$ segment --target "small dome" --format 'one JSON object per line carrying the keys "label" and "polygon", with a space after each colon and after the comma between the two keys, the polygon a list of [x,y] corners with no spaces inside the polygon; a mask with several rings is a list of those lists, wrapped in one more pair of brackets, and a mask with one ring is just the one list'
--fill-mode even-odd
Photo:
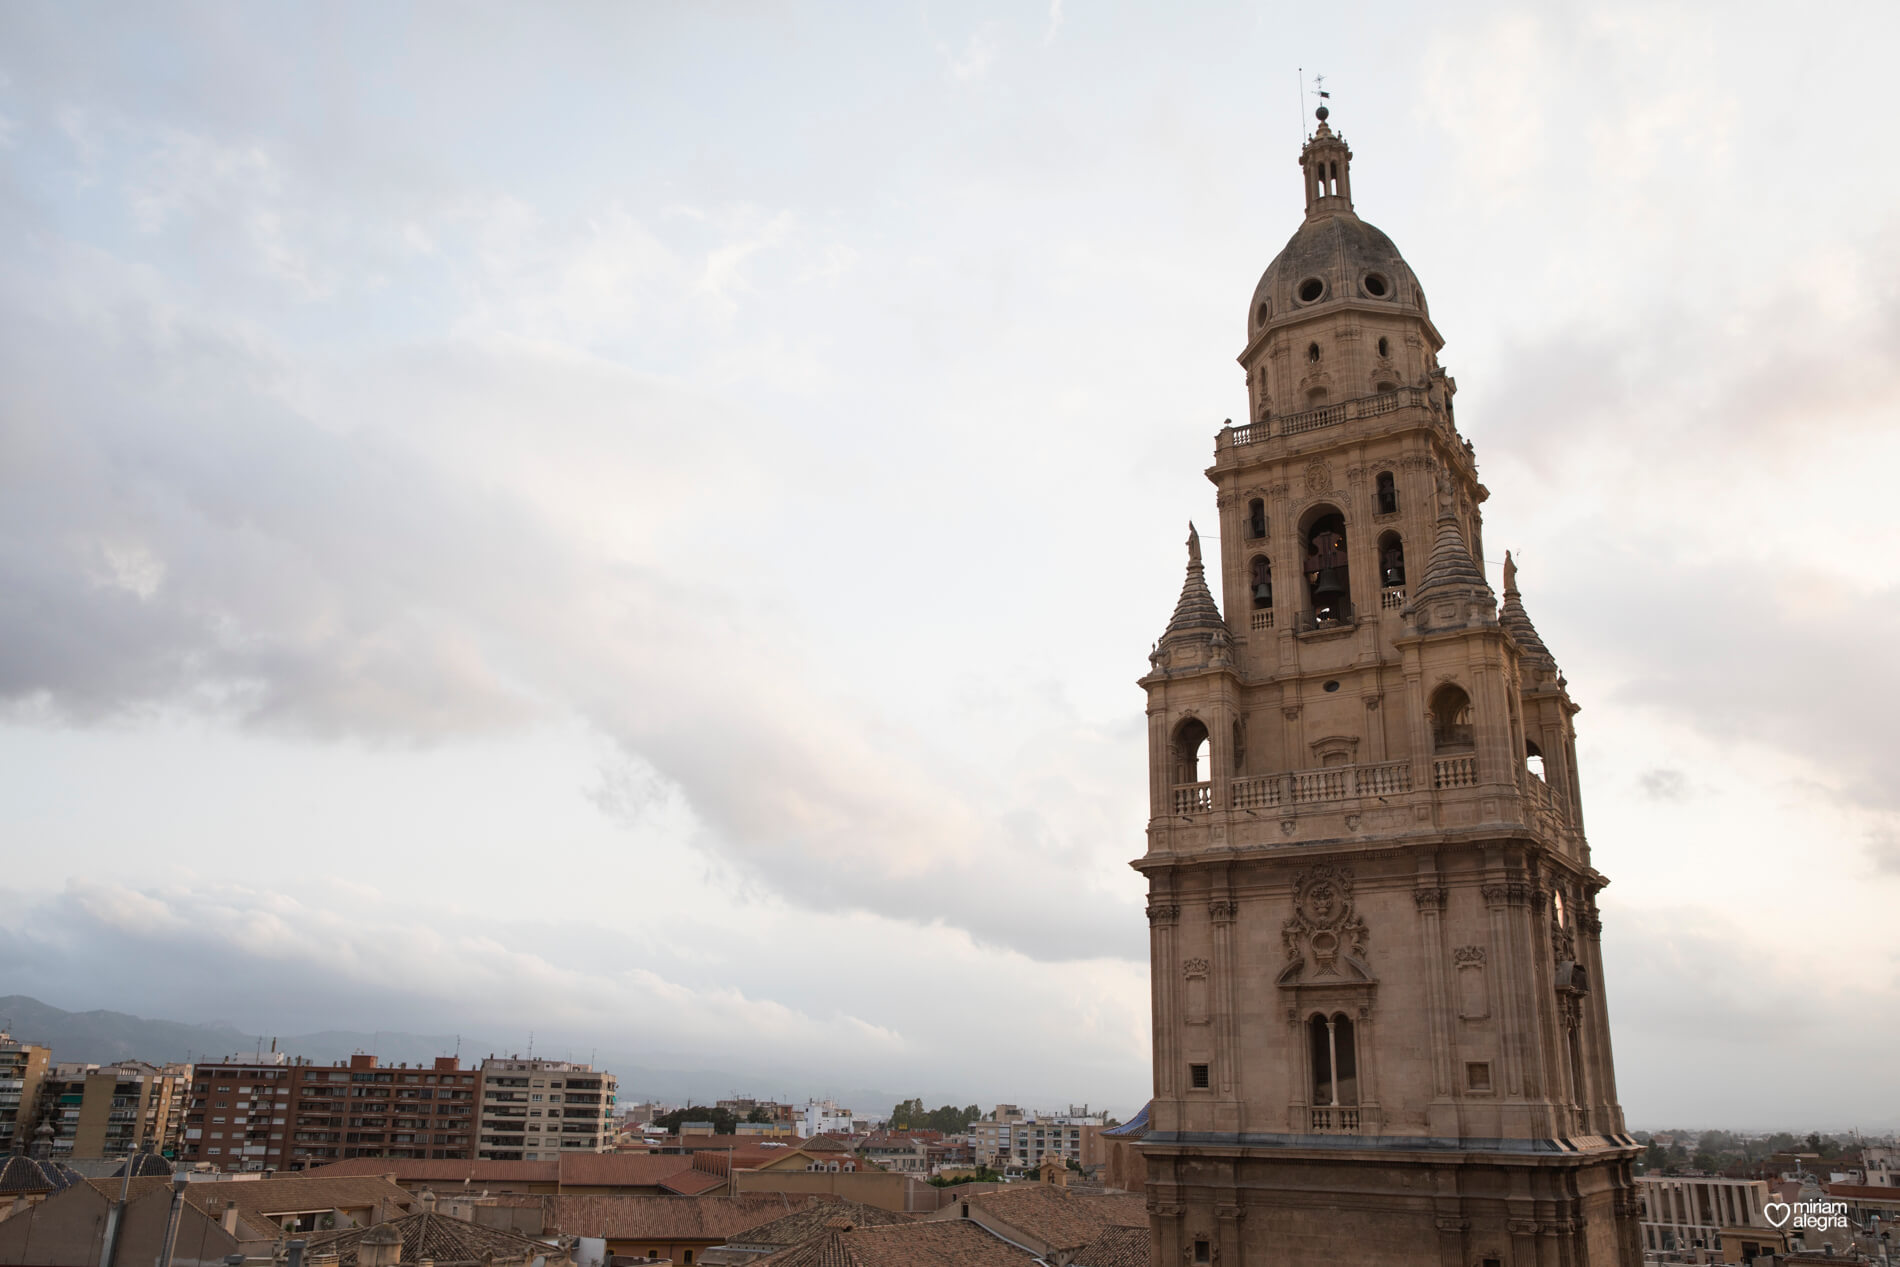
{"label": "small dome", "polygon": [[1412,314],[1429,315],[1419,281],[1390,239],[1382,232],[1345,209],[1309,216],[1265,270],[1249,306],[1247,331],[1250,342],[1268,322],[1279,322],[1310,309],[1324,309],[1345,299],[1387,305]]}

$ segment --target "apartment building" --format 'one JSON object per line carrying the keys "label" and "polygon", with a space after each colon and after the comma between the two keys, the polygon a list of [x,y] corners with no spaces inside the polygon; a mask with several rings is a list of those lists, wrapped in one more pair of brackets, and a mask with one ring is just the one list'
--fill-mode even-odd
{"label": "apartment building", "polygon": [[1044,1159],[1087,1166],[1101,1160],[1099,1138],[1106,1119],[1104,1113],[1089,1111],[1086,1105],[1078,1109],[1072,1105],[1066,1113],[1023,1115],[1012,1106],[1001,1106],[988,1118],[972,1123],[968,1131],[978,1163],[997,1166],[1011,1161],[1030,1166],[1040,1165]]}
{"label": "apartment building", "polygon": [[42,1081],[50,1064],[50,1048],[14,1040],[5,1030],[0,1030],[0,1156],[28,1152],[38,1120],[37,1112]]}
{"label": "apartment building", "polygon": [[482,1062],[478,1156],[483,1160],[526,1161],[556,1160],[563,1151],[605,1152],[613,1147],[615,1138],[612,1121],[618,1089],[615,1076],[582,1063],[528,1058],[491,1056]]}
{"label": "apartment building", "polygon": [[128,1155],[148,1147],[156,1153],[177,1140],[177,1120],[191,1075],[190,1064],[155,1065],[135,1060],[106,1065],[68,1062],[49,1063],[40,1083],[34,1130],[43,1124],[53,1129],[48,1143],[52,1160],[109,1158]]}
{"label": "apartment building", "polygon": [[1655,1255],[1721,1251],[1724,1229],[1770,1229],[1774,1227],[1763,1211],[1773,1198],[1769,1185],[1761,1180],[1714,1177],[1670,1177],[1646,1174],[1635,1177],[1635,1185],[1642,1201],[1641,1234],[1644,1252]]}
{"label": "apartment building", "polygon": [[430,1065],[379,1066],[376,1056],[358,1053],[342,1064],[318,1065],[271,1051],[195,1067],[180,1146],[181,1159],[231,1171],[302,1170],[336,1160],[361,1157],[452,1160],[473,1158],[479,1075],[452,1057],[438,1058]]}

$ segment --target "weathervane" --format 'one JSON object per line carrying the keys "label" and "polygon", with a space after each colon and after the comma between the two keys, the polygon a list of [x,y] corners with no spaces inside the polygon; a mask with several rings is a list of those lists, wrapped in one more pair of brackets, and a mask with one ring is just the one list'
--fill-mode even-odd
{"label": "weathervane", "polygon": [[[1317,73],[1313,79],[1313,87],[1310,91],[1322,101],[1317,117],[1323,122],[1326,118],[1326,108],[1323,103],[1330,98],[1330,92],[1324,89],[1325,75]],[[1296,70],[1299,86],[1301,132],[1305,135],[1305,101],[1308,93],[1303,68],[1299,66]]]}

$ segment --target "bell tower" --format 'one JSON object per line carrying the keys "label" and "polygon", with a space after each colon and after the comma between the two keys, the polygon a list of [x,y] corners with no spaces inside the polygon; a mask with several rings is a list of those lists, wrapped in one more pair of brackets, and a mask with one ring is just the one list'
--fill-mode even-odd
{"label": "bell tower", "polygon": [[1568,685],[1530,620],[1507,555],[1502,607],[1486,576],[1480,507],[1490,495],[1453,417],[1454,382],[1437,360],[1442,344],[1418,280],[1390,240],[1353,210],[1350,150],[1321,111],[1300,156],[1306,216],[1252,293],[1240,359],[1249,392],[1248,421],[1219,431],[1210,469],[1219,517],[1218,604],[1191,528],[1186,583],[1145,675],[1152,792],[1146,854],[1133,864],[1149,882],[1155,1095],[1143,1150],[1157,1264],[1428,1264],[1440,1267],[1641,1264],[1630,1138],[1616,1097],[1595,900],[1604,884],[1584,835]]}

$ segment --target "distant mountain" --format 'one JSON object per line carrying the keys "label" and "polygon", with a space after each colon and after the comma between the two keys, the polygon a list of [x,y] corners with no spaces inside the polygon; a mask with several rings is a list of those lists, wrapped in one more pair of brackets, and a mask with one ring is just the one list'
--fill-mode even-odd
{"label": "distant mountain", "polygon": [[[270,1047],[320,1063],[339,1062],[355,1052],[373,1052],[383,1064],[424,1062],[460,1051],[465,1062],[476,1063],[490,1053],[512,1052],[512,1048],[470,1036],[421,1035],[394,1031],[368,1032],[329,1030],[290,1036],[247,1034],[224,1022],[197,1024],[144,1018],[114,1011],[67,1012],[24,995],[0,996],[0,1024],[17,1040],[50,1047],[55,1061],[104,1063],[133,1058],[153,1063],[217,1060]],[[659,1070],[636,1064],[624,1054],[603,1050],[594,1053],[596,1066],[617,1075],[621,1101],[637,1102],[653,1096],[667,1101],[709,1103],[745,1088],[764,1087],[787,1080],[782,1073],[766,1078],[711,1069]],[[884,1117],[901,1097],[884,1091],[816,1087],[807,1093],[814,1098],[833,1096],[865,1117]],[[931,1106],[954,1098],[926,1099]]]}
{"label": "distant mountain", "polygon": [[143,1018],[114,1011],[67,1012],[26,996],[0,996],[0,1022],[17,1040],[50,1046],[55,1061],[103,1063],[133,1058],[150,1062],[219,1060],[242,1052],[268,1051],[274,1041],[278,1050],[324,1063],[340,1060],[357,1051],[375,1052],[384,1062],[419,1061],[455,1053],[457,1038],[392,1032],[370,1033],[331,1031],[289,1036],[246,1034],[226,1023],[194,1024]]}

